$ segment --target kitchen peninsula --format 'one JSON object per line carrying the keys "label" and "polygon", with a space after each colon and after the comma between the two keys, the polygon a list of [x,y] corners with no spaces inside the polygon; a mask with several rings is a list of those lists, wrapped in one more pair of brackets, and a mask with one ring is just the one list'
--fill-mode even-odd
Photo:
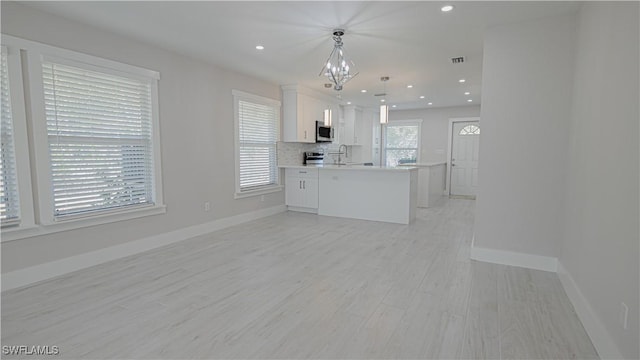
{"label": "kitchen peninsula", "polygon": [[418,169],[414,167],[389,167],[354,165],[337,165],[309,166],[300,165],[296,166],[281,166],[285,171],[286,204],[289,210],[310,212],[322,215],[378,221],[407,224],[415,219],[417,203],[417,185]]}

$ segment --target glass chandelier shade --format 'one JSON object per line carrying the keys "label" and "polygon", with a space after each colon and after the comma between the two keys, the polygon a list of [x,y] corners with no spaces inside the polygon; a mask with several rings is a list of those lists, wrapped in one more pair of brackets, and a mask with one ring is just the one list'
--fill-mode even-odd
{"label": "glass chandelier shade", "polygon": [[344,29],[334,29],[333,34],[333,39],[335,42],[334,47],[319,75],[320,76],[325,75],[333,85],[335,90],[339,91],[343,89],[343,85],[345,84],[358,74],[355,70],[355,64],[345,56],[342,39],[344,33]]}
{"label": "glass chandelier shade", "polygon": [[327,126],[332,126],[332,110],[330,109],[324,109],[324,125]]}
{"label": "glass chandelier shade", "polygon": [[387,124],[388,122],[388,118],[389,106],[387,105],[381,105],[380,108],[380,123],[383,124]]}

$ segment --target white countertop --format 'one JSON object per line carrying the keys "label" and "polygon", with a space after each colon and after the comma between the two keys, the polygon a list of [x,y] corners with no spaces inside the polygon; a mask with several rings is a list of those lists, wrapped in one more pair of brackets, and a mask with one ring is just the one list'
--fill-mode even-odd
{"label": "white countertop", "polygon": [[402,166],[419,167],[429,167],[441,165],[445,165],[448,163],[446,162],[431,162],[429,163],[418,163],[402,164],[398,166]]}
{"label": "white countertop", "polygon": [[356,170],[379,171],[406,171],[417,170],[417,167],[413,166],[392,167],[380,166],[367,166],[359,164],[347,165],[338,165],[327,164],[323,165],[279,165],[280,168],[306,169],[313,168],[332,170]]}

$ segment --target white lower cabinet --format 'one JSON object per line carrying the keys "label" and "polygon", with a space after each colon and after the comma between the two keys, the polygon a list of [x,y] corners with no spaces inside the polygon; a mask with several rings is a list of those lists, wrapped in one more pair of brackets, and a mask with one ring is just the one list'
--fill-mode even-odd
{"label": "white lower cabinet", "polygon": [[290,210],[298,211],[317,212],[318,204],[318,168],[303,169],[297,168],[287,168],[285,171],[285,202]]}

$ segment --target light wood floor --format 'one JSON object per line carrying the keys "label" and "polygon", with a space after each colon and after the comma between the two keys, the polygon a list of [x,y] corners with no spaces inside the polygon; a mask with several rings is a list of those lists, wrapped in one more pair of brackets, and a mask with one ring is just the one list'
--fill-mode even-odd
{"label": "light wood floor", "polygon": [[437,208],[419,210],[416,222],[408,226],[319,216],[287,212],[63,276],[26,288],[2,293],[2,345],[57,345],[61,355],[47,358],[423,358],[523,358],[532,359],[597,358],[597,354],[555,274],[468,260],[474,215],[474,200],[452,199]]}

